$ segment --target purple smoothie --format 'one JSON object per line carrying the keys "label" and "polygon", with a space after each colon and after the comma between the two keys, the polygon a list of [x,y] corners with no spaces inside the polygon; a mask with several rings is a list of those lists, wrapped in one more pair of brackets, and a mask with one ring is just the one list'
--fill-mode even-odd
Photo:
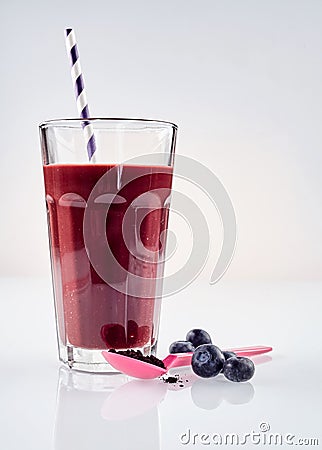
{"label": "purple smoothie", "polygon": [[[111,286],[97,273],[88,256],[84,242],[83,230],[84,214],[88,199],[94,187],[103,175],[115,166],[106,164],[89,164],[50,164],[44,166],[45,188],[49,219],[50,243],[59,337],[64,344],[87,349],[116,348],[114,349],[141,348],[153,345],[157,334],[160,304],[160,285],[155,282],[155,288],[150,297],[130,295],[127,291],[127,281],[123,272],[109,261],[102,246],[96,248],[101,266],[109,271],[109,279],[122,288],[120,292]],[[106,219],[106,237],[113,255],[122,268],[143,277],[139,288],[145,293],[145,279],[163,276],[163,263],[160,259],[164,252],[164,247],[161,243],[161,238],[167,229],[168,215],[168,199],[171,193],[172,175],[172,168],[165,166],[122,165],[121,176],[116,180],[115,176],[108,177],[102,194],[106,196],[115,191],[115,184],[119,186],[117,200],[110,204]],[[140,219],[140,204],[135,202],[141,195],[152,191],[157,192],[151,205],[144,205],[146,215],[142,223]],[[146,249],[150,250],[151,258],[143,263],[129,249],[134,249],[143,244]],[[128,241],[125,243],[122,231],[122,224],[129,206],[132,211],[126,232]],[[92,225],[95,234],[95,219]],[[148,286],[151,293],[151,282]]]}

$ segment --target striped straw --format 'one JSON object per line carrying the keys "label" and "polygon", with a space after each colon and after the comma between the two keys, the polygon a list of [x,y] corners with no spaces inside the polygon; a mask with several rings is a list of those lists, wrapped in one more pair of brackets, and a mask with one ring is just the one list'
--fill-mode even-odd
{"label": "striped straw", "polygon": [[[66,47],[71,63],[71,73],[73,84],[75,87],[76,102],[78,111],[80,117],[85,119],[90,117],[88,102],[87,101],[84,83],[84,79],[81,68],[79,55],[74,30],[68,27],[66,30]],[[90,161],[96,150],[96,146],[94,132],[92,125],[89,121],[84,121],[82,125],[86,142],[89,160]]]}

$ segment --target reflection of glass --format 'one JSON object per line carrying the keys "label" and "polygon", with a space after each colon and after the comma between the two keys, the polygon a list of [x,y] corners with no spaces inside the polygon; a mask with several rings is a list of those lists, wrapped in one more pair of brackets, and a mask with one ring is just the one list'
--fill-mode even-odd
{"label": "reflection of glass", "polygon": [[89,450],[99,448],[108,448],[114,450],[141,450],[145,449],[154,450],[160,450],[160,440],[158,404],[164,396],[167,388],[161,381],[152,382],[128,381],[127,377],[121,374],[107,375],[92,374],[72,371],[62,367],[59,371],[58,393],[54,437],[54,450]]}
{"label": "reflection of glass", "polygon": [[196,406],[202,409],[210,410],[218,408],[224,400],[228,403],[234,405],[238,405],[248,403],[253,399],[255,392],[253,385],[249,382],[243,383],[233,383],[221,378],[215,378],[217,379],[199,380],[195,381],[191,389],[191,396],[193,401]]}

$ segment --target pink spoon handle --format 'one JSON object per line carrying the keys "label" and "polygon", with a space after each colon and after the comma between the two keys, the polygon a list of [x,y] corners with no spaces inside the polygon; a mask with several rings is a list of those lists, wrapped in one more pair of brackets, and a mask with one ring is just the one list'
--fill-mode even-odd
{"label": "pink spoon handle", "polygon": [[[171,368],[179,367],[183,366],[187,366],[191,364],[192,353],[181,353],[179,354],[171,354],[166,357],[163,361],[167,370]],[[251,347],[247,347],[231,349],[227,350],[236,353],[237,356],[253,356],[258,355],[272,351],[272,347],[262,346],[253,346]]]}
{"label": "pink spoon handle", "polygon": [[171,368],[184,366],[188,366],[191,364],[191,360],[192,356],[193,353],[189,352],[189,353],[174,354],[170,354],[164,359],[163,360],[165,366],[167,370]]}
{"label": "pink spoon handle", "polygon": [[231,351],[237,354],[237,356],[254,356],[263,354],[272,351],[272,347],[262,346],[250,346],[252,347],[247,347],[232,349],[227,350],[227,351]]}

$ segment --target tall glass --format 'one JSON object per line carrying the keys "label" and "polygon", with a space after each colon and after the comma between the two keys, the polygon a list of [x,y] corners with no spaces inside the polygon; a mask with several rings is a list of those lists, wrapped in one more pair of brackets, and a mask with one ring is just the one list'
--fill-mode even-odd
{"label": "tall glass", "polygon": [[112,371],[100,352],[105,349],[139,349],[145,354],[155,353],[157,347],[167,229],[177,126],[172,123],[148,120],[116,119],[87,119],[86,124],[91,123],[95,138],[96,150],[90,162],[87,155],[83,119],[67,119],[47,121],[40,125],[40,131],[47,211],[59,354],[59,359],[74,369],[89,371]]}

